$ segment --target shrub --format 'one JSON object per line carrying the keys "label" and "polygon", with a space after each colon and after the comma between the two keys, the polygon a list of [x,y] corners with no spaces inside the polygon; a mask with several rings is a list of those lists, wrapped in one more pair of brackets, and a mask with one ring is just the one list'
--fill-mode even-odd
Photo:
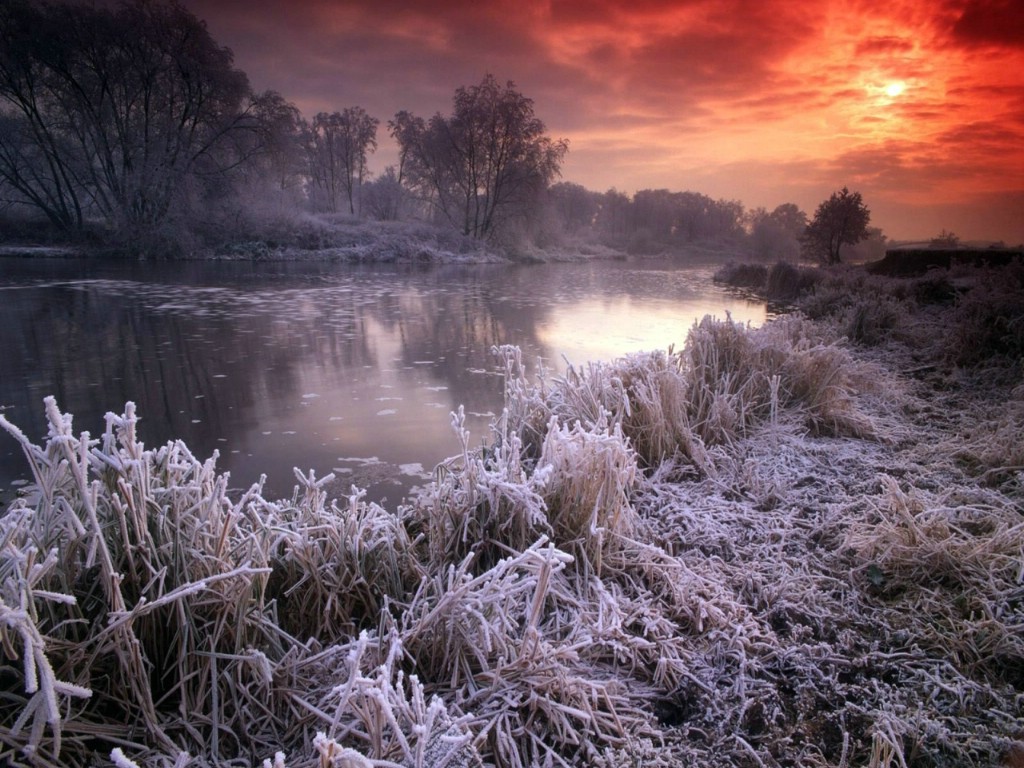
{"label": "shrub", "polygon": [[739,288],[748,288],[760,291],[764,289],[768,274],[767,266],[757,264],[736,264],[730,263],[718,269],[713,276],[714,281]]}
{"label": "shrub", "polygon": [[958,295],[957,289],[949,277],[949,272],[945,270],[931,270],[924,277],[911,281],[909,295],[920,305],[933,305],[948,306],[954,303]]}
{"label": "shrub", "polygon": [[769,301],[792,302],[812,288],[820,278],[820,270],[801,268],[785,262],[778,262],[768,271],[765,286],[766,297]]}
{"label": "shrub", "polygon": [[903,305],[888,296],[862,296],[843,314],[842,327],[845,336],[856,343],[868,346],[878,345],[890,338],[906,315]]}
{"label": "shrub", "polygon": [[953,317],[953,324],[947,337],[946,356],[957,365],[976,366],[998,359],[1018,361],[1024,358],[1024,271],[1019,268],[994,271],[965,295],[956,306]]}

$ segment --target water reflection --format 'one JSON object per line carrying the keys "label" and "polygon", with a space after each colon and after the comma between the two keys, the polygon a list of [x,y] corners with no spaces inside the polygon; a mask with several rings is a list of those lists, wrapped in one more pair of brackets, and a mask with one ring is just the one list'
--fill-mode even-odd
{"label": "water reflection", "polygon": [[[266,472],[271,496],[291,494],[293,466],[338,474],[338,494],[352,482],[370,487],[371,498],[397,500],[456,449],[450,426],[450,412],[463,403],[476,439],[485,440],[490,416],[501,408],[501,383],[490,347],[508,343],[522,346],[527,362],[542,358],[557,371],[566,359],[578,363],[682,343],[692,322],[707,313],[760,324],[765,319],[764,305],[729,295],[710,284],[710,270],[679,270],[644,262],[575,265],[447,267],[432,270],[355,268],[326,264],[216,264],[148,265],[5,259],[0,284],[0,355],[5,362],[0,398],[8,416],[36,440],[43,435],[42,398],[53,393],[62,408],[75,414],[75,429],[101,432],[104,413],[134,399],[141,415],[140,434],[149,446],[180,436],[201,458],[219,450],[219,466],[232,472],[233,485],[246,486]],[[0,500],[9,499],[11,483],[28,477],[13,441],[2,435],[0,443]]]}

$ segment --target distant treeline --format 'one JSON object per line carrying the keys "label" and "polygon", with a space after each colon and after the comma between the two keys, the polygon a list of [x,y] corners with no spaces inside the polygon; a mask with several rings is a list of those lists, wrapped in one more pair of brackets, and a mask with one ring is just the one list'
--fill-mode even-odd
{"label": "distant treeline", "polygon": [[[258,239],[268,225],[279,233],[309,214],[380,220],[419,220],[450,226],[466,236],[499,245],[529,244],[545,248],[583,240],[639,254],[655,254],[704,243],[765,260],[797,259],[808,217],[793,204],[748,210],[737,200],[714,199],[693,191],[643,190],[631,196],[614,190],[600,193],[557,179],[569,143],[549,137],[529,98],[488,74],[478,85],[456,89],[450,116],[419,117],[402,110],[386,126],[399,148],[399,164],[371,177],[366,164],[377,146],[380,120],[356,105],[317,114],[309,121],[281,93],[254,91],[245,73],[235,67],[231,51],[215,42],[202,21],[173,0],[132,0],[111,8],[67,1],[5,0],[0,10],[0,174],[0,236],[9,240],[54,238],[97,242],[140,255],[177,255]],[[860,248],[880,258],[885,239],[876,229]]]}

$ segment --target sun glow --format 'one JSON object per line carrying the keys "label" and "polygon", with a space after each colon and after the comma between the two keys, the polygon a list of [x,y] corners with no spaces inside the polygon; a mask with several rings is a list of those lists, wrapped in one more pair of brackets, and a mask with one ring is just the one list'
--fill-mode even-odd
{"label": "sun glow", "polygon": [[885,94],[890,97],[897,97],[904,93],[906,89],[906,84],[902,81],[897,81],[891,83],[884,87]]}

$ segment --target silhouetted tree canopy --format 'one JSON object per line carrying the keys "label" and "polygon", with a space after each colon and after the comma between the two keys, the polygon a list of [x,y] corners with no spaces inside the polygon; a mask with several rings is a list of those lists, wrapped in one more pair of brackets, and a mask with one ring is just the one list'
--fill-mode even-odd
{"label": "silhouetted tree canopy", "polygon": [[832,194],[829,199],[821,203],[816,210],[813,218],[806,228],[804,234],[804,246],[809,254],[823,263],[831,264],[840,263],[840,250],[843,244],[856,244],[867,236],[871,213],[864,203],[859,192],[850,192],[845,186],[840,191]]}
{"label": "silhouetted tree canopy", "polygon": [[794,203],[783,203],[770,212],[763,207],[752,210],[747,215],[750,227],[751,243],[754,254],[764,260],[773,261],[795,259],[800,253],[800,241],[808,223],[806,214]]}
{"label": "silhouetted tree canopy", "polygon": [[744,207],[739,201],[715,200],[703,194],[691,191],[675,192],[665,189],[646,189],[636,192],[632,199],[613,189],[601,196],[595,220],[596,228],[603,240],[641,252],[698,242],[728,242],[743,236]]}
{"label": "silhouetted tree canopy", "polygon": [[469,236],[487,238],[518,215],[524,215],[536,206],[540,194],[559,173],[561,162],[567,150],[567,142],[547,137],[544,123],[534,115],[533,101],[519,93],[511,81],[502,88],[493,76],[487,75],[479,85],[458,88],[455,93],[452,113],[448,118],[436,113],[429,121],[402,110],[389,124],[392,134],[400,146],[400,179],[422,197],[430,201],[442,217]]}
{"label": "silhouetted tree canopy", "polygon": [[551,214],[566,234],[575,235],[590,228],[593,224],[600,205],[601,194],[589,191],[579,184],[568,182],[558,182],[549,187],[547,193],[547,201]]}
{"label": "silhouetted tree canopy", "polygon": [[4,0],[0,14],[0,178],[19,200],[37,208],[57,227],[66,231],[81,229],[90,217],[98,217],[116,231],[131,233],[157,228],[205,179],[237,166],[259,146],[259,133],[246,74],[234,68],[231,51],[214,43],[203,22],[176,2],[129,1],[112,9],[85,4]]}

